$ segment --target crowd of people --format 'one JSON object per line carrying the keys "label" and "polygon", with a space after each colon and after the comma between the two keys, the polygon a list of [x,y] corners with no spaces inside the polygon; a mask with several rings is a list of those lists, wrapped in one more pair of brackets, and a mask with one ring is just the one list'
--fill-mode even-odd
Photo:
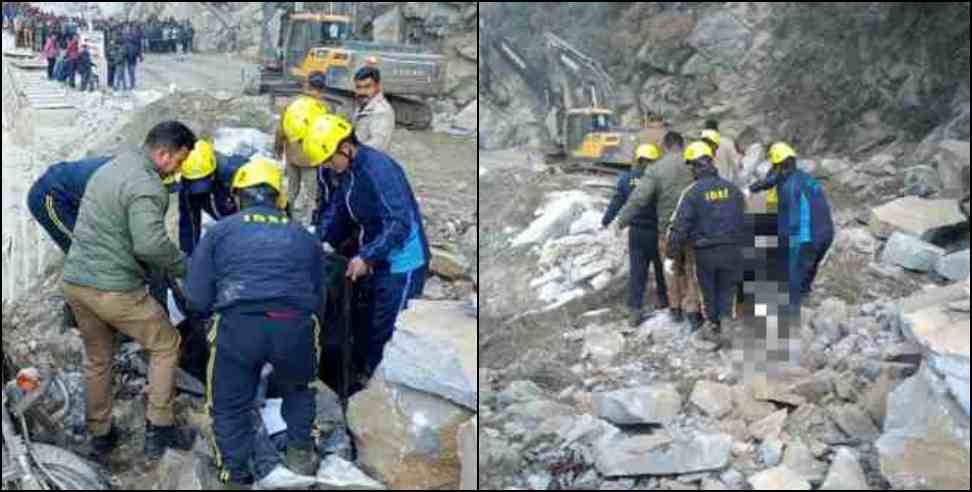
{"label": "crowd of people", "polygon": [[[144,22],[119,20],[114,18],[96,19],[58,15],[44,11],[26,2],[5,2],[3,8],[3,28],[15,36],[17,48],[32,50],[43,55],[48,64],[47,75],[50,80],[57,80],[75,89],[80,78],[80,91],[92,90],[103,83],[110,89],[118,91],[134,90],[136,86],[136,68],[144,59],[144,53],[189,53],[193,51],[195,31],[189,19],[180,22],[173,18],[163,20],[153,17]],[[100,81],[90,50],[81,39],[81,32],[89,29],[103,33],[105,38],[105,57],[107,81]]]}

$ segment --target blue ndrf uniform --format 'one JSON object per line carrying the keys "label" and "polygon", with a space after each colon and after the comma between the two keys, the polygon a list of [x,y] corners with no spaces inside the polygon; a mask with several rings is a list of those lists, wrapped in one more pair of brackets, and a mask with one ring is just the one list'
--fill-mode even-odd
{"label": "blue ndrf uniform", "polygon": [[[650,266],[654,265],[656,287],[659,306],[667,306],[669,301],[662,263],[658,249],[658,221],[657,208],[653,205],[642,207],[633,217],[629,231],[629,259],[631,270],[628,289],[628,308],[639,312],[643,307]],[[643,172],[633,170],[620,174],[616,192],[602,220],[602,226],[607,227],[614,220],[644,176]]]}
{"label": "blue ndrf uniform", "polygon": [[706,318],[713,323],[719,323],[732,315],[733,301],[737,286],[742,280],[743,257],[740,244],[745,230],[745,197],[735,185],[719,177],[717,169],[712,165],[697,171],[697,181],[683,192],[670,230],[667,250],[671,256],[688,243],[693,243],[696,257],[696,275],[703,295]]}
{"label": "blue ndrf uniform", "polygon": [[311,433],[316,411],[315,397],[308,385],[316,378],[320,349],[320,325],[316,315],[321,307],[324,257],[322,247],[315,237],[290,221],[281,210],[261,206],[246,209],[217,223],[200,242],[193,256],[187,279],[186,289],[193,312],[216,313],[210,334],[211,354],[207,377],[207,397],[214,423],[218,463],[226,480],[245,484],[253,481],[249,466],[255,452],[251,418],[254,395],[264,363],[273,364],[274,382],[284,400],[283,417],[288,426],[288,445],[306,449],[313,445]]}
{"label": "blue ndrf uniform", "polygon": [[822,186],[809,175],[797,168],[773,172],[764,180],[752,186],[750,191],[759,192],[776,187],[779,199],[777,221],[779,247],[783,263],[779,267],[787,273],[788,285],[791,306],[799,306],[803,298],[810,293],[817,274],[818,268],[834,240],[834,228],[830,206]]}
{"label": "blue ndrf uniform", "polygon": [[180,205],[179,230],[180,247],[186,254],[191,256],[199,242],[202,232],[202,213],[204,212],[216,221],[238,212],[232,196],[232,181],[237,171],[249,161],[245,158],[240,156],[228,156],[216,153],[217,169],[215,175],[205,179],[192,182],[184,181],[179,188],[179,201]]}
{"label": "blue ndrf uniform", "polygon": [[336,172],[329,168],[321,165],[318,169],[318,174],[317,178],[319,191],[318,198],[317,216],[315,219],[315,224],[319,224],[322,216],[327,210],[334,199],[336,197],[341,177]]}
{"label": "blue ndrf uniform", "polygon": [[63,252],[67,253],[73,240],[73,232],[83,196],[89,180],[96,171],[112,160],[112,157],[102,157],[73,162],[64,162],[53,165],[32,187],[28,196],[28,207],[32,215],[42,226]]}
{"label": "blue ndrf uniform", "polygon": [[337,249],[358,229],[358,239],[361,245],[359,256],[373,267],[373,275],[359,280],[356,289],[358,296],[354,316],[356,338],[353,357],[361,372],[370,377],[381,363],[385,345],[392,339],[398,314],[407,307],[409,300],[419,297],[422,293],[431,256],[418,203],[402,168],[388,156],[367,146],[361,146],[350,168],[341,179],[337,192],[322,217],[319,231],[321,239]]}

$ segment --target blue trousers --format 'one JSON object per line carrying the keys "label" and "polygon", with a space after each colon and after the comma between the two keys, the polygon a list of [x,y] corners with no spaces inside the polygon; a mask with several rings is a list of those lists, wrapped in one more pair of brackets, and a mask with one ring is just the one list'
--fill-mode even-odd
{"label": "blue trousers", "polygon": [[[357,367],[357,373],[368,379],[372,377],[382,361],[385,347],[394,335],[398,316],[408,305],[408,301],[424,283],[426,271],[422,269],[405,274],[378,273],[360,280],[355,290],[357,297],[354,306],[353,320],[354,342],[352,357]],[[352,383],[352,394],[357,389]]]}
{"label": "blue trousers", "polygon": [[243,484],[252,483],[254,478],[250,466],[256,456],[257,439],[254,430],[253,406],[262,368],[267,363],[274,365],[274,381],[283,400],[282,414],[287,426],[288,445],[306,449],[312,448],[313,442],[311,433],[316,414],[316,398],[309,385],[316,377],[319,354],[319,324],[314,316],[299,312],[282,310],[266,313],[228,312],[216,317],[209,335],[211,351],[207,377],[207,400],[212,418],[215,437],[215,452],[222,480]]}

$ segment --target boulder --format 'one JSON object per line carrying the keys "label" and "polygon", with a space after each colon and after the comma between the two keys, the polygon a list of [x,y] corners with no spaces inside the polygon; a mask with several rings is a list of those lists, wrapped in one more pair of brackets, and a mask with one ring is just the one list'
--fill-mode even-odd
{"label": "boulder", "polygon": [[755,474],[747,480],[754,490],[766,490],[770,491],[781,490],[812,490],[810,484],[798,474],[784,465]]}
{"label": "boulder", "polygon": [[731,387],[707,381],[698,381],[690,397],[690,401],[706,414],[711,417],[717,419],[721,418],[731,412],[733,408]]}
{"label": "boulder", "polygon": [[941,179],[937,170],[929,166],[915,166],[904,170],[904,192],[909,195],[927,198],[932,196],[942,191],[943,187]]}
{"label": "boulder", "polygon": [[583,350],[583,356],[590,359],[596,364],[600,366],[608,366],[614,362],[624,347],[624,339],[618,331],[610,327],[603,327],[593,326],[586,329],[585,336],[585,344]]}
{"label": "boulder", "polygon": [[380,374],[371,382],[366,390],[354,396],[350,403],[348,414],[349,429],[356,440],[359,457],[358,463],[367,474],[376,478],[393,489],[402,490],[450,488],[454,490],[460,486],[462,466],[459,455],[459,428],[474,416],[473,412],[438,397],[388,382]]}
{"label": "boulder", "polygon": [[856,405],[835,405],[828,408],[830,417],[845,434],[853,439],[858,439],[865,442],[873,442],[880,434],[880,432],[873,422],[870,416],[860,407]]}
{"label": "boulder", "polygon": [[675,440],[665,435],[653,435],[603,441],[597,448],[595,461],[597,469],[606,478],[658,475],[680,475],[700,472],[722,470],[729,465],[733,438],[724,434],[695,434],[684,440]]}
{"label": "boulder", "polygon": [[968,187],[968,182],[963,183],[963,169],[970,167],[970,143],[954,140],[945,140],[939,144],[938,150],[933,159],[942,183],[946,191],[963,191],[963,186]]}
{"label": "boulder", "polygon": [[478,409],[478,325],[477,320],[466,315],[461,302],[414,301],[400,316],[396,333],[386,348],[384,360],[378,371],[389,383],[439,396],[474,411]]}
{"label": "boulder", "polygon": [[758,441],[763,441],[779,439],[781,433],[785,424],[788,413],[787,409],[783,409],[770,415],[765,418],[750,425],[749,430],[749,435]]}
{"label": "boulder", "polygon": [[941,248],[910,235],[896,232],[890,238],[881,256],[881,261],[886,264],[896,265],[909,270],[919,272],[928,272],[932,270],[946,252]]}
{"label": "boulder", "polygon": [[935,272],[942,277],[950,281],[959,281],[970,277],[970,250],[966,250],[944,256],[937,262],[934,268]]}
{"label": "boulder", "polygon": [[[922,347],[927,358],[928,366],[934,376],[943,380],[949,392],[966,416],[967,423],[970,412],[970,357],[969,312],[961,313],[949,307],[953,300],[945,298],[943,303],[905,313],[903,317],[903,329],[906,335]],[[961,285],[953,286],[955,293],[964,291]],[[967,293],[963,300],[968,301]]]}
{"label": "boulder", "polygon": [[935,243],[940,240],[941,236],[958,226],[965,225],[967,220],[954,200],[928,200],[913,196],[909,196],[891,202],[872,210],[869,226],[873,234],[882,239],[887,239],[895,232],[902,232],[929,242]]}
{"label": "boulder", "polygon": [[438,276],[452,281],[469,279],[470,262],[459,253],[452,251],[448,248],[434,246],[430,248],[432,257],[430,264],[430,269],[432,273]]}
{"label": "boulder", "polygon": [[462,471],[461,490],[478,490],[478,419],[475,418],[462,426],[459,431],[459,447],[460,459],[462,463]]}
{"label": "boulder", "polygon": [[594,394],[593,399],[596,415],[612,423],[623,425],[648,424],[662,424],[670,422],[681,414],[682,399],[674,385],[670,384],[659,384],[652,386],[633,389]]}
{"label": "boulder", "polygon": [[783,461],[784,466],[793,471],[796,475],[804,480],[813,484],[819,484],[824,480],[827,470],[826,464],[818,460],[808,446],[801,440],[797,440],[787,445]]}
{"label": "boulder", "polygon": [[[960,409],[949,396],[946,384],[926,364],[918,373],[900,385],[889,397],[884,433],[876,443],[880,458],[881,473],[895,489],[955,490],[970,490],[969,416]],[[967,344],[968,324],[966,320],[965,328]]]}
{"label": "boulder", "polygon": [[826,478],[820,490],[844,490],[848,491],[863,490],[869,490],[868,484],[859,460],[857,453],[848,448],[841,447],[837,450],[830,469]]}

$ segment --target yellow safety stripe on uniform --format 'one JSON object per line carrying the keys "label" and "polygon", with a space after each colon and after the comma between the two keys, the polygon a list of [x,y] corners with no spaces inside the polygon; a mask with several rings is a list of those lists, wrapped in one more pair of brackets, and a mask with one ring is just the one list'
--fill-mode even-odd
{"label": "yellow safety stripe on uniform", "polygon": [[48,215],[51,220],[58,229],[73,242],[74,238],[73,234],[63,223],[57,214],[54,205],[54,201],[52,195],[47,195],[45,202]]}
{"label": "yellow safety stripe on uniform", "polygon": [[316,314],[312,316],[315,325],[314,332],[314,340],[316,352],[316,361],[315,366],[319,365],[321,358],[322,351],[321,340],[321,324],[319,319]]}
{"label": "yellow safety stripe on uniform", "polygon": [[[216,342],[219,328],[221,321],[221,315],[214,315],[212,326],[208,335],[208,340],[210,344],[210,357],[207,369],[206,396],[206,415],[211,418],[214,399],[213,394],[214,374],[217,346]],[[213,431],[211,434],[211,445],[215,458],[217,468],[222,469],[223,465],[222,456]],[[228,481],[228,477],[223,481]]]}

